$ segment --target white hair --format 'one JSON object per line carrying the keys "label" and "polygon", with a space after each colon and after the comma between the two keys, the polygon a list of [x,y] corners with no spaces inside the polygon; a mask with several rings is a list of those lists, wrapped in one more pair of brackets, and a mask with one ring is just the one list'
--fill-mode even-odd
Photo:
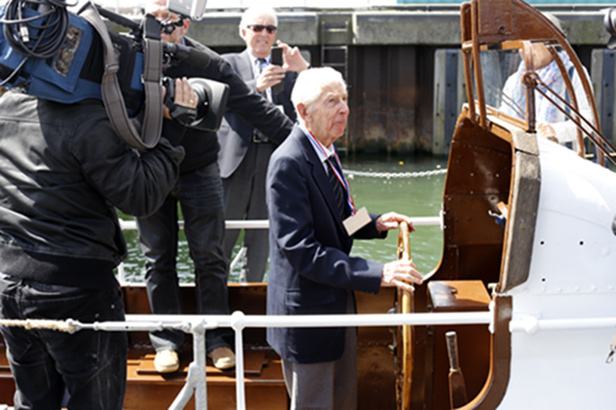
{"label": "white hair", "polygon": [[275,26],[278,26],[278,19],[276,11],[272,8],[266,7],[250,7],[243,12],[239,26],[240,37],[241,35],[241,30],[247,28],[247,26],[253,24],[255,19],[263,16],[272,17]]}
{"label": "white hair", "polygon": [[[345,80],[340,72],[330,67],[321,67],[317,68],[311,68],[300,73],[297,78],[292,91],[291,99],[297,112],[297,107],[300,103],[307,107],[309,107],[317,101],[321,96],[325,87],[330,84],[338,82],[346,92],[347,86]],[[301,124],[305,124],[298,111],[297,117]]]}

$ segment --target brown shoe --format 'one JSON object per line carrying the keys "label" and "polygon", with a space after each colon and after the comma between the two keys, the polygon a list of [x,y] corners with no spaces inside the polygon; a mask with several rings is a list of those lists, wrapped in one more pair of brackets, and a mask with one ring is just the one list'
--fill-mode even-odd
{"label": "brown shoe", "polygon": [[230,348],[226,347],[222,347],[214,349],[206,355],[212,360],[214,367],[222,370],[226,370],[234,367],[236,363],[235,358],[235,354]]}
{"label": "brown shoe", "polygon": [[175,351],[171,350],[162,350],[157,352],[155,357],[154,364],[156,370],[160,373],[171,373],[177,371],[179,368],[179,359],[178,355]]}

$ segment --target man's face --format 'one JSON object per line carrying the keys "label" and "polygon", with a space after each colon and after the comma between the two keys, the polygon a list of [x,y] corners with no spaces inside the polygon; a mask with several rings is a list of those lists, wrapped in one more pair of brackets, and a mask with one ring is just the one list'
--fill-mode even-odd
{"label": "man's face", "polygon": [[167,0],[155,0],[148,6],[147,12],[151,14],[163,24],[166,23],[176,23],[179,25],[173,26],[172,25],[173,31],[169,34],[161,30],[161,37],[162,41],[170,43],[181,43],[183,37],[186,33],[190,24],[190,20],[188,19],[181,20],[180,16],[175,13],[170,12],[167,8],[166,3]]}
{"label": "man's face", "polygon": [[267,29],[261,29],[260,32],[257,32],[259,28],[270,26],[271,27],[275,25],[275,20],[270,16],[264,15],[255,18],[251,21],[248,22],[247,27],[241,28],[241,35],[244,40],[249,51],[252,55],[258,58],[266,58],[270,53],[271,47],[273,46],[276,39],[277,31],[269,33]]}
{"label": "man's face", "polygon": [[337,83],[330,83],[324,87],[321,96],[306,109],[304,117],[307,129],[323,144],[328,147],[337,139],[344,135],[348,117],[350,111],[347,102],[347,93],[341,84]]}

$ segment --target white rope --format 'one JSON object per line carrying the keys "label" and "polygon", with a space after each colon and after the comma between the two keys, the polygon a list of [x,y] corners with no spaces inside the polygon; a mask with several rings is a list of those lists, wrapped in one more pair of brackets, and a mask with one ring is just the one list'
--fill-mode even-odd
{"label": "white rope", "polygon": [[79,324],[69,319],[68,321],[60,320],[31,319],[20,320],[16,319],[0,319],[0,326],[13,327],[23,327],[28,330],[35,329],[44,329],[55,330],[69,333],[73,333],[80,328]]}
{"label": "white rope", "polygon": [[437,169],[428,171],[406,172],[394,173],[396,172],[370,172],[362,171],[346,170],[345,168],[345,174],[349,177],[353,177],[358,176],[362,177],[381,178],[389,179],[396,178],[411,178],[426,177],[435,175],[446,174],[447,170],[445,169]]}

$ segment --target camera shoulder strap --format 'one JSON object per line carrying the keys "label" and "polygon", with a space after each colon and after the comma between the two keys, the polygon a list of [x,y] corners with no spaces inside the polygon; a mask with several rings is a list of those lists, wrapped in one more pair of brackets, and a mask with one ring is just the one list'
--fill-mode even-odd
{"label": "camera shoulder strap", "polygon": [[[163,112],[161,80],[162,70],[163,46],[160,40],[144,38],[144,60],[143,81],[145,93],[144,117],[141,124],[136,120],[129,118],[116,74],[119,69],[119,60],[112,43],[106,26],[102,20],[96,7],[89,1],[79,14],[90,23],[99,35],[103,43],[104,49],[104,62],[105,66],[101,86],[103,102],[108,116],[114,128],[127,144],[136,149],[146,149],[153,148],[158,142],[161,136]],[[136,129],[141,128],[141,136]]]}

